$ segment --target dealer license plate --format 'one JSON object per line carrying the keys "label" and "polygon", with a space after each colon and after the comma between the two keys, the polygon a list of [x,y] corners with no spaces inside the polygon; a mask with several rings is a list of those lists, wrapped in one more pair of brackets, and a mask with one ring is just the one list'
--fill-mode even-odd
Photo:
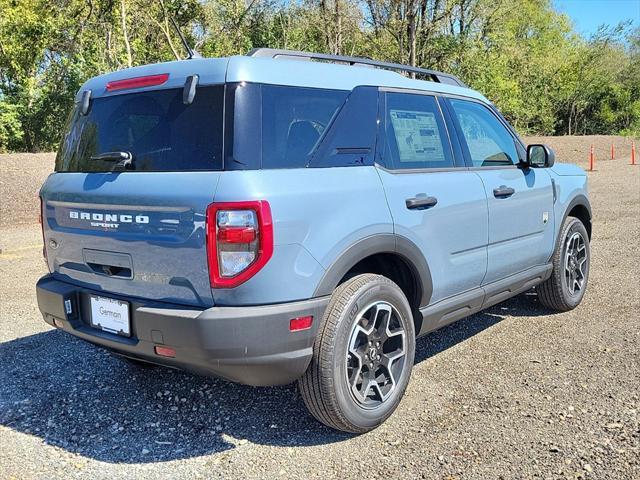
{"label": "dealer license plate", "polygon": [[130,336],[130,328],[129,305],[127,302],[109,298],[97,296],[90,296],[91,314],[91,318],[90,322],[92,326],[108,332],[126,336]]}

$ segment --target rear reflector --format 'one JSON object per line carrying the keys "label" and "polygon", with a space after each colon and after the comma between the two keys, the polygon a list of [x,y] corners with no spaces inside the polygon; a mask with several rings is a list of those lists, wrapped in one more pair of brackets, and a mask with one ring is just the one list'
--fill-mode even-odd
{"label": "rear reflector", "polygon": [[156,354],[160,356],[169,357],[175,357],[176,353],[175,349],[169,347],[163,346],[155,346],[154,349]]}
{"label": "rear reflector", "polygon": [[257,237],[256,230],[251,227],[224,227],[218,229],[217,237],[219,242],[234,243],[249,243],[254,241]]}
{"label": "rear reflector", "polygon": [[169,77],[169,73],[154,75],[144,76],[108,82],[105,89],[109,92],[119,90],[140,88],[160,85],[166,82]]}
{"label": "rear reflector", "polygon": [[295,318],[290,320],[290,328],[289,326],[290,331],[298,331],[307,329],[311,327],[313,320],[313,316],[307,316]]}

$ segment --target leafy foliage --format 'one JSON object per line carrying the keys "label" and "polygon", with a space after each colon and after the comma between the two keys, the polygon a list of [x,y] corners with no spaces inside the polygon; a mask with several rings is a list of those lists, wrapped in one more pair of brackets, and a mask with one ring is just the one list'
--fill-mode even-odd
{"label": "leafy foliage", "polygon": [[254,47],[264,46],[363,56],[451,71],[492,100],[522,133],[555,134],[640,134],[640,29],[628,23],[610,27],[604,26],[588,40],[574,33],[568,18],[554,11],[549,0],[83,0],[0,0],[0,150],[48,150],[57,147],[61,128],[72,105],[75,92],[88,77],[131,66],[181,58],[186,54],[169,20],[173,17],[190,41],[205,57],[242,54]]}

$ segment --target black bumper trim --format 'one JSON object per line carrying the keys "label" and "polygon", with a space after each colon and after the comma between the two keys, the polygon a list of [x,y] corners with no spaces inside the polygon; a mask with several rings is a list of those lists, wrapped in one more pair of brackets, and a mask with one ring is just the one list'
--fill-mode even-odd
{"label": "black bumper trim", "polygon": [[[180,368],[201,374],[219,376],[235,382],[259,386],[285,384],[296,380],[304,373],[312,357],[312,348],[317,330],[329,298],[323,297],[303,301],[261,306],[213,307],[204,310],[157,302],[145,303],[135,299],[90,290],[66,283],[47,275],[40,279],[36,286],[38,306],[46,322],[75,336],[125,355],[168,366]],[[89,297],[90,293],[130,301],[131,327],[132,337],[123,337],[96,329],[89,325]],[[289,332],[289,319],[313,314],[314,319],[311,329]],[[155,345],[165,345],[176,349],[175,359],[156,355],[154,349]]]}

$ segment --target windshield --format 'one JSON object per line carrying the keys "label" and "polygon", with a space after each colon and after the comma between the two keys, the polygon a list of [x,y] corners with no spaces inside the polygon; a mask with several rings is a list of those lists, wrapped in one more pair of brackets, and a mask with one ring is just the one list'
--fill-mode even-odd
{"label": "windshield", "polygon": [[[137,171],[173,171],[222,170],[223,108],[224,86],[198,87],[193,103],[189,105],[183,104],[183,89],[169,89],[126,94],[93,99],[87,116],[81,115],[77,107],[71,115],[57,157],[55,171],[60,172],[111,172],[117,163],[117,156],[103,154],[122,152],[130,154],[133,162],[126,168]],[[91,158],[101,155],[101,159]]]}

